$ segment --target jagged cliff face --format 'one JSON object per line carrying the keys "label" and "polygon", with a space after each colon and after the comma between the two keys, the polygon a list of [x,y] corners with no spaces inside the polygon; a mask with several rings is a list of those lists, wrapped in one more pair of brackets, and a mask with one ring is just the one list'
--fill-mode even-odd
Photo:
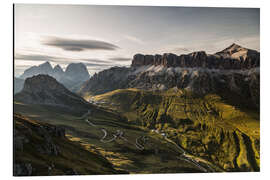
{"label": "jagged cliff face", "polygon": [[87,81],[82,85],[79,91],[80,95],[87,94],[100,94],[117,89],[125,88],[127,85],[128,79],[131,71],[130,68],[122,67],[112,67],[112,68],[102,71],[97,74],[95,74]]}
{"label": "jagged cliff face", "polygon": [[259,67],[260,54],[256,51],[247,49],[235,44],[234,44],[229,47],[218,53],[211,55],[206,54],[206,52],[202,51],[194,52],[186,55],[182,55],[178,56],[174,54],[168,53],[161,55],[146,55],[138,54],[134,55],[131,67],[137,67],[149,65],[153,65],[156,66],[161,65],[167,67],[182,67],[191,68],[198,67],[212,69],[248,69],[256,67]]}
{"label": "jagged cliff face", "polygon": [[180,89],[186,89],[191,91],[197,94],[218,93],[230,95],[231,94],[238,95],[244,99],[248,99],[254,106],[259,107],[259,96],[260,80],[259,69],[255,68],[248,70],[229,70],[212,70],[200,68],[166,68],[158,66],[151,66],[145,69],[145,67],[141,67],[137,69],[134,73],[133,77],[127,84],[128,87],[133,87],[141,89],[152,90],[166,90],[171,88],[176,87]]}
{"label": "jagged cliff face", "polygon": [[224,50],[213,55],[207,55],[204,51],[196,52],[186,55],[182,55],[178,56],[173,54],[155,55],[156,56],[136,54],[133,59],[132,64],[130,68],[124,68],[116,67],[101,72],[94,76],[84,83],[79,92],[83,95],[90,94],[94,95],[103,93],[117,89],[132,88],[137,88],[147,90],[166,90],[175,87],[190,90],[196,94],[219,93],[226,95],[236,95],[242,98],[246,104],[259,108],[260,73],[259,68],[260,54],[256,51],[250,50],[234,44]]}

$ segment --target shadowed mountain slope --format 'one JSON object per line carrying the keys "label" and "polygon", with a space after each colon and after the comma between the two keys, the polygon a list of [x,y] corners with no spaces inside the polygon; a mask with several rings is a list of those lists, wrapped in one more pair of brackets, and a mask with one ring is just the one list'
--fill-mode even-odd
{"label": "shadowed mountain slope", "polygon": [[107,159],[98,154],[86,150],[78,143],[68,140],[65,135],[65,129],[60,127],[40,122],[26,118],[23,116],[18,114],[14,114],[14,160],[13,173],[15,176],[56,175],[80,175],[103,174],[118,174],[123,172],[115,170],[112,165]]}
{"label": "shadowed mountain slope", "polygon": [[48,75],[38,75],[33,77],[25,79],[24,87],[21,92],[17,93],[14,98],[17,101],[28,104],[41,104],[48,105],[57,106],[65,108],[76,111],[77,110],[82,111],[86,111],[87,109],[93,107],[82,98],[74,93],[73,93],[66,88],[52,77]]}

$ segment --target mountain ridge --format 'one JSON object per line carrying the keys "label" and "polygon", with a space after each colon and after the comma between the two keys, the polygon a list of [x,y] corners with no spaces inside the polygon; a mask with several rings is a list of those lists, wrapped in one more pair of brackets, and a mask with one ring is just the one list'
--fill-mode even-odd
{"label": "mountain ridge", "polygon": [[85,110],[85,111],[89,108],[91,108],[91,105],[82,98],[76,94],[68,90],[67,88],[52,77],[48,75],[37,75],[26,79],[22,90],[14,96],[14,100],[28,104],[36,104],[51,105],[60,107],[65,108],[76,111],[77,110],[81,110],[79,111]]}
{"label": "mountain ridge", "polygon": [[138,67],[146,65],[152,65],[156,66],[161,65],[167,67],[199,67],[213,69],[250,69],[255,67],[259,67],[260,53],[254,50],[248,49],[234,43],[228,47],[221,51],[214,54],[208,54],[204,51],[197,51],[187,54],[178,55],[171,53],[164,53],[163,55],[155,54],[157,55],[152,55],[134,54],[131,66],[134,67]]}
{"label": "mountain ridge", "polygon": [[88,71],[86,67],[83,63],[70,63],[67,67],[65,72],[59,64],[58,64],[53,68],[48,60],[46,62],[41,64],[37,66],[33,66],[25,70],[23,74],[19,78],[24,79],[40,74],[45,74],[49,75],[53,77],[58,81],[60,82],[69,89],[73,91],[77,91],[76,90],[84,81],[88,80],[90,76]]}
{"label": "mountain ridge", "polygon": [[[118,89],[133,88],[156,91],[161,91],[176,87],[180,89],[188,89],[197,94],[218,93],[227,94],[225,95],[235,94],[243,98],[243,100],[248,100],[248,104],[252,104],[252,106],[259,107],[259,98],[260,80],[259,67],[260,55],[255,53],[256,56],[251,55],[242,60],[234,59],[229,59],[216,55],[207,55],[204,51],[200,51],[181,56],[184,57],[188,57],[190,61],[184,58],[184,61],[178,61],[179,56],[172,54],[157,55],[153,56],[149,55],[135,55],[135,57],[130,68],[115,67],[104,70],[93,76],[83,84],[78,92],[82,96],[97,95]],[[234,45],[238,52],[243,50],[244,49]],[[247,53],[251,51],[244,48]],[[230,69],[229,67],[233,66],[236,68]],[[215,59],[215,57],[219,57],[222,59]],[[228,48],[222,51],[227,52]],[[161,61],[152,61],[158,59]],[[181,66],[185,64],[189,66]],[[217,62],[220,60],[221,64]],[[209,63],[211,64],[209,68]]]}

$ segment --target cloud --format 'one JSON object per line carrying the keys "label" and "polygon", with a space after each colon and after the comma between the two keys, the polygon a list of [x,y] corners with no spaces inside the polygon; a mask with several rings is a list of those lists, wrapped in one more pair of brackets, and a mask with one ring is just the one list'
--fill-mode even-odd
{"label": "cloud", "polygon": [[[17,76],[21,75],[24,71],[26,69],[36,64],[32,64],[31,61],[42,62],[46,61],[53,62],[62,66],[63,67],[71,63],[81,62],[87,66],[88,71],[93,72],[99,71],[105,69],[115,66],[121,66],[121,65],[112,61],[106,60],[95,59],[87,58],[75,59],[77,58],[69,58],[56,56],[52,56],[40,54],[23,54],[17,53],[16,55],[15,53],[15,58],[16,62],[15,71],[16,76]],[[22,64],[16,61],[20,61],[26,64]],[[30,61],[29,64],[23,61]]]}
{"label": "cloud", "polygon": [[15,54],[15,59],[20,60],[36,61],[46,61],[50,60],[53,61],[58,58],[56,58],[56,57],[44,55],[36,54],[31,54],[27,55],[23,54]]}
{"label": "cloud", "polygon": [[176,48],[172,51],[181,52],[190,52],[192,51],[187,48],[183,48],[179,47],[177,48]]}
{"label": "cloud", "polygon": [[104,41],[94,40],[85,40],[73,39],[54,37],[48,37],[47,40],[42,41],[43,46],[44,45],[56,47],[60,48],[67,51],[77,51],[96,50],[115,50],[119,49],[119,47],[115,45]]}
{"label": "cloud", "polygon": [[97,63],[112,63],[112,62],[104,60],[99,59],[95,59],[89,58],[87,59],[83,58],[79,60],[84,61]]}
{"label": "cloud", "polygon": [[125,35],[124,38],[128,40],[132,41],[139,44],[144,44],[144,41],[136,37],[128,35]]}
{"label": "cloud", "polygon": [[102,63],[104,64],[94,63],[83,63],[88,67],[109,67],[113,65],[111,64],[106,64]]}
{"label": "cloud", "polygon": [[93,64],[96,63],[96,64],[100,63],[105,65],[106,64],[112,64],[112,62],[110,61],[102,60],[98,59],[84,58],[69,58],[63,57],[51,56],[39,54],[20,54],[19,53],[15,54],[15,60],[33,61],[49,61],[57,63],[65,64],[72,63],[81,62],[86,64],[87,63]]}
{"label": "cloud", "polygon": [[123,62],[127,61],[131,61],[131,58],[119,57],[113,57],[108,59],[114,61],[119,61]]}

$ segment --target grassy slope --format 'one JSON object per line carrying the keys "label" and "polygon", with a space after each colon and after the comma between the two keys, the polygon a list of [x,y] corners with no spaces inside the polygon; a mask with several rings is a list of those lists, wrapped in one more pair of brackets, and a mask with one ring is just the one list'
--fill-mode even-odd
{"label": "grassy slope", "polygon": [[[41,153],[38,151],[38,147],[43,147],[47,142],[43,133],[39,133],[40,128],[47,127],[44,129],[50,129],[55,127],[51,125],[46,123],[45,123],[29,119],[15,113],[14,118],[14,124],[16,133],[15,137],[18,136],[24,137],[29,140],[23,145],[23,149],[15,149],[14,154],[14,163],[21,164],[30,163],[33,169],[33,175],[63,175],[75,172],[78,174],[115,174],[120,172],[114,169],[109,161],[100,155],[86,150],[79,143],[71,141],[64,137],[59,137],[51,135],[52,139],[52,143],[59,148],[60,153],[56,155],[54,154]],[[52,169],[49,173],[48,169],[50,166]]]}
{"label": "grassy slope", "polygon": [[143,91],[135,89],[124,89],[122,90],[117,90],[101,95],[95,96],[94,99],[98,101],[103,101],[108,102],[101,105],[118,111],[127,117],[130,122],[152,129],[164,130],[169,134],[169,138],[173,140],[183,147],[188,151],[193,154],[208,160],[228,171],[258,171],[260,159],[259,156],[259,135],[260,129],[259,124],[259,114],[258,110],[248,109],[237,103],[237,99],[234,99],[234,105],[230,104],[219,96],[215,94],[211,94],[201,97],[195,95],[187,91],[171,89],[166,92],[155,92]]}
{"label": "grassy slope", "polygon": [[[100,154],[110,161],[116,170],[123,170],[132,173],[169,173],[192,172],[203,172],[192,164],[176,158],[181,154],[174,144],[168,142],[161,136],[151,132],[147,129],[133,124],[127,123],[125,118],[122,118],[112,111],[106,111],[102,109],[92,109],[94,112],[87,119],[98,126],[96,127],[89,126],[81,117],[66,112],[55,109],[55,107],[42,106],[38,105],[28,105],[16,102],[15,103],[15,111],[33,119],[65,127],[67,131],[67,135],[68,139],[79,143],[87,149],[88,151]],[[108,138],[106,139],[112,138],[112,133],[116,133],[116,130],[120,130],[124,132],[124,136],[128,141],[127,143],[121,139],[117,139],[116,141],[109,143],[102,143],[100,140],[103,134],[100,128],[105,128],[108,132]],[[144,144],[145,150],[138,150],[135,145],[136,139],[142,136],[146,136],[150,139]],[[207,162],[202,162],[201,165],[205,167]],[[217,171],[221,170],[213,167]]]}

